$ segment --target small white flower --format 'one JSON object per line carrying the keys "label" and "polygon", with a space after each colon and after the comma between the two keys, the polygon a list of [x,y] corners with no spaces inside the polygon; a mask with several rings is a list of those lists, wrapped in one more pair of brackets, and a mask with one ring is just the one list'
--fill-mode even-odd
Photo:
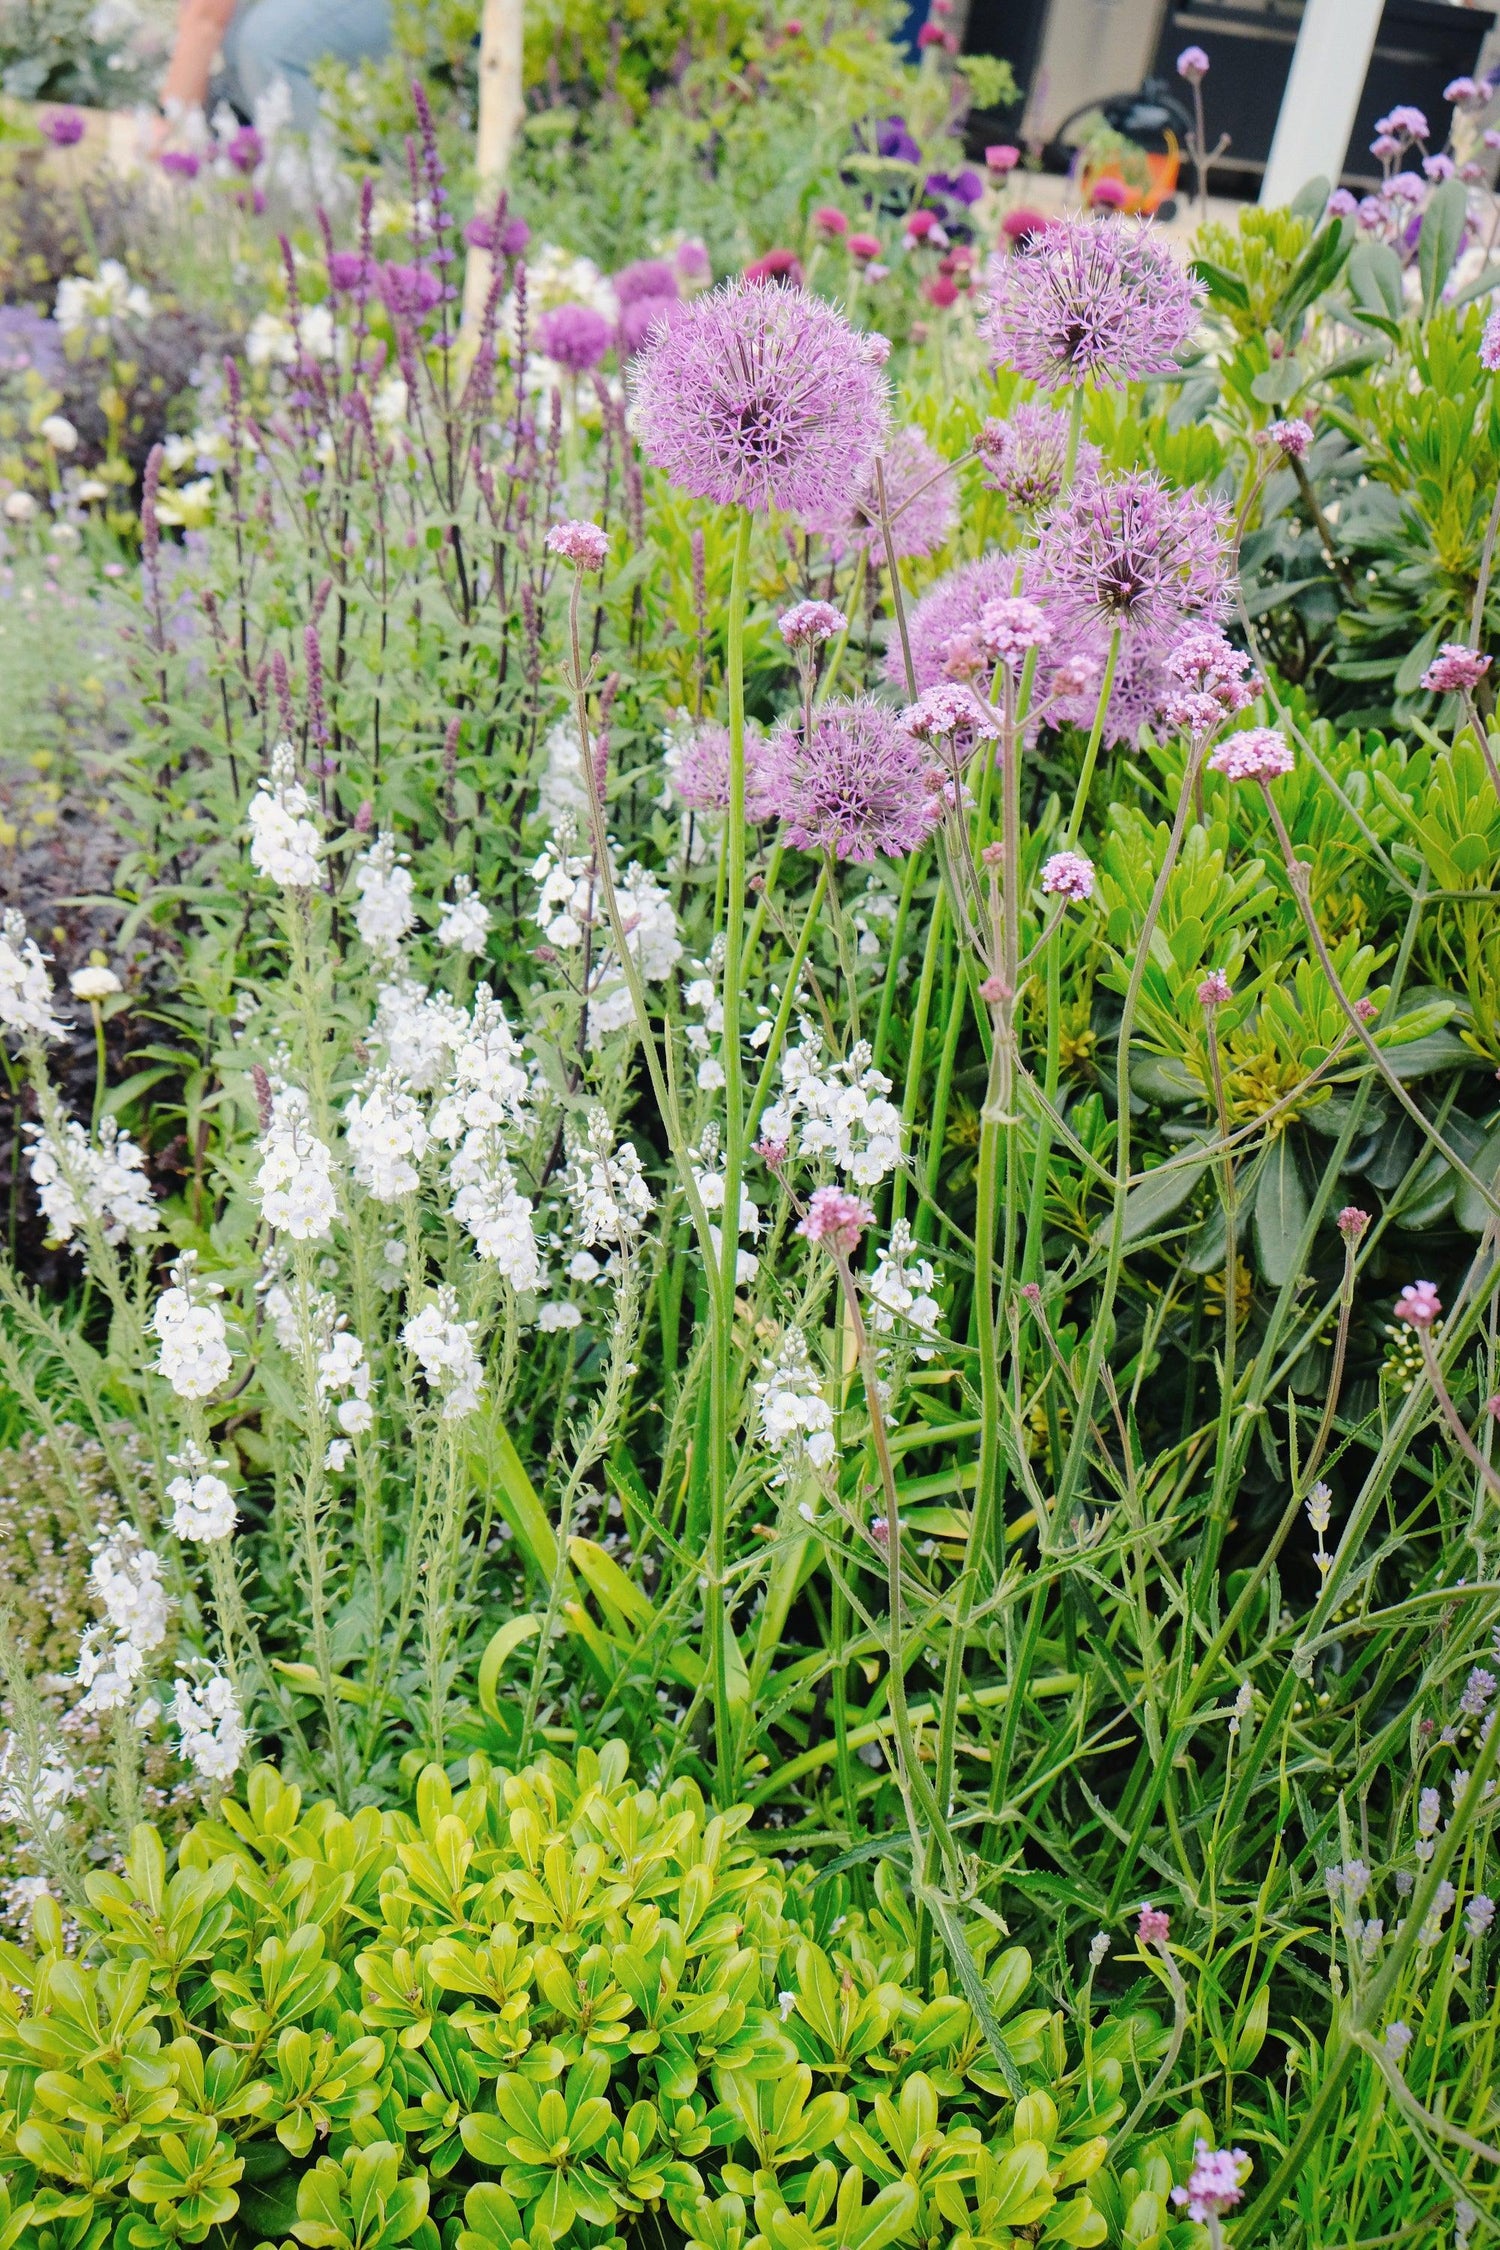
{"label": "small white flower", "polygon": [[295,755],[291,743],[279,742],[272,751],[270,780],[263,779],[247,813],[251,832],[250,863],[282,890],[308,890],[318,884],[323,840],[315,823],[308,817],[312,801],[295,776]]}
{"label": "small white flower", "polygon": [[428,1385],[443,1397],[443,1420],[458,1419],[477,1408],[485,1376],[474,1345],[474,1323],[460,1322],[455,1292],[446,1285],[438,1291],[437,1298],[405,1323],[401,1332],[403,1344],[420,1363]]}
{"label": "small white flower", "polygon": [[466,874],[455,877],[453,903],[446,908],[437,930],[438,942],[468,955],[479,955],[485,951],[491,920],[489,909],[473,894],[470,879]]}
{"label": "small white flower", "polygon": [[39,426],[39,434],[52,450],[59,453],[70,453],[78,446],[79,434],[75,426],[64,415],[53,413],[44,418]]}
{"label": "small white flower", "polygon": [[313,1133],[307,1094],[297,1087],[285,1087],[274,1095],[270,1127],[260,1140],[261,1164],[256,1183],[265,1220],[297,1241],[328,1239],[337,1210],[330,1149]]}
{"label": "small white flower", "polygon": [[412,876],[399,855],[393,832],[382,831],[373,845],[355,863],[354,882],[361,898],[354,917],[361,941],[377,956],[394,957],[415,920]]}
{"label": "small white flower", "polygon": [[173,1504],[172,1529],[179,1539],[209,1542],[230,1538],[238,1520],[233,1494],[227,1483],[215,1473],[205,1472],[196,1476],[178,1475],[167,1485],[167,1497]]}
{"label": "small white flower", "polygon": [[160,1343],[157,1367],[180,1397],[207,1398],[226,1381],[232,1366],[223,1313],[217,1304],[204,1299],[219,1294],[217,1285],[201,1283],[195,1276],[196,1253],[186,1250],[171,1269],[171,1286],[158,1297],[153,1313],[153,1329]]}
{"label": "small white flower", "polygon": [[0,1022],[9,1028],[47,1041],[64,1034],[66,1027],[52,1012],[53,992],[43,956],[26,931],[24,919],[15,909],[7,909],[0,919]]}
{"label": "small white flower", "polygon": [[549,1301],[540,1307],[537,1317],[537,1325],[544,1333],[576,1329],[581,1324],[582,1316],[579,1308],[570,1301]]}
{"label": "small white flower", "polygon": [[90,964],[71,973],[69,980],[70,989],[74,997],[88,1003],[97,1002],[121,992],[123,988],[121,979],[106,965]]}
{"label": "small white flower", "polygon": [[38,504],[31,493],[23,489],[16,489],[8,494],[4,503],[4,515],[12,522],[22,524],[31,522],[36,517]]}
{"label": "small white flower", "polygon": [[226,1677],[215,1671],[199,1686],[179,1675],[175,1686],[173,1716],[180,1738],[182,1755],[204,1780],[219,1783],[229,1782],[240,1765],[249,1740],[234,1690]]}

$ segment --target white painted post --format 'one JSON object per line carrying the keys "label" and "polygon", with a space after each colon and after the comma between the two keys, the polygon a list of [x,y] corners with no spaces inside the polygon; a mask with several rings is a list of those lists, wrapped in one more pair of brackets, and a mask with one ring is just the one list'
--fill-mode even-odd
{"label": "white painted post", "polygon": [[[484,0],[480,29],[476,163],[476,212],[490,212],[505,177],[524,106],[523,71],[523,0]],[[462,330],[470,346],[478,330],[488,292],[492,261],[485,252],[470,250],[466,267]]]}
{"label": "white painted post", "polygon": [[1314,177],[1325,176],[1336,186],[1344,163],[1382,12],[1383,0],[1307,0],[1259,199],[1263,206],[1287,205]]}

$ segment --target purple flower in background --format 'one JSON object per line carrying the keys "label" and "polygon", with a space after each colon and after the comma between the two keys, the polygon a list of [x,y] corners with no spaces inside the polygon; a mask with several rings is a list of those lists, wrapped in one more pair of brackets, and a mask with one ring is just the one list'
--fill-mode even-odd
{"label": "purple flower in background", "polygon": [[832,1253],[848,1256],[855,1250],[864,1231],[874,1220],[874,1212],[858,1198],[835,1186],[824,1186],[815,1190],[809,1201],[808,1211],[796,1231],[813,1243],[826,1245]]}
{"label": "purple flower in background", "polygon": [[[972,679],[989,672],[989,661],[978,628],[984,607],[1013,593],[1017,567],[1015,557],[994,551],[947,573],[910,609],[907,626],[918,693],[947,679]],[[885,677],[898,683],[904,679],[902,652],[894,643],[887,647]]]}
{"label": "purple flower in background", "polygon": [[1384,117],[1376,120],[1376,133],[1425,142],[1429,135],[1428,121],[1421,110],[1411,105],[1397,105]]}
{"label": "purple flower in background", "polygon": [[1147,1904],[1140,1909],[1137,1926],[1137,1939],[1142,1944],[1167,1944],[1170,1934],[1170,1918],[1167,1910],[1157,1909]]}
{"label": "purple flower in background", "polygon": [[328,261],[329,286],[335,293],[348,294],[367,292],[374,283],[378,271],[376,261],[360,252],[347,250],[333,252]]}
{"label": "purple flower in background", "polygon": [[529,245],[531,234],[529,224],[521,217],[508,217],[497,228],[494,215],[476,214],[464,226],[463,237],[468,247],[509,258],[519,257]]}
{"label": "purple flower in background", "polygon": [[1425,177],[1429,182],[1435,183],[1455,177],[1456,168],[1453,159],[1445,154],[1437,153],[1426,156],[1423,160],[1422,170]]}
{"label": "purple flower in background", "polygon": [[798,291],[738,279],[684,307],[678,318],[638,354],[632,368],[631,391],[635,426],[645,454],[679,487],[719,505],[782,510],[806,519],[828,517],[846,493],[860,491],[885,434],[887,384],[868,342],[829,304]]}
{"label": "purple flower in background", "polygon": [[1145,643],[1167,641],[1187,618],[1210,618],[1224,605],[1228,526],[1224,509],[1194,493],[1170,489],[1152,474],[1131,472],[1121,477],[1076,487],[1043,529],[1036,554],[1041,580],[1076,619],[1096,618],[1112,629],[1130,627]]}
{"label": "purple flower in background", "polygon": [[1484,98],[1478,85],[1472,77],[1460,76],[1449,82],[1443,90],[1443,98],[1451,104],[1460,105],[1477,101]]}
{"label": "purple flower in background", "polygon": [[1383,163],[1386,159],[1399,155],[1404,143],[1390,134],[1378,134],[1370,146],[1370,153]]}
{"label": "purple flower in background", "polygon": [[618,302],[623,307],[641,299],[677,298],[678,292],[677,278],[671,265],[662,260],[646,259],[627,265],[611,278]]}
{"label": "purple flower in background", "polygon": [[[945,474],[947,464],[917,428],[906,428],[893,433],[881,458],[894,547],[898,559],[927,556],[949,539],[957,515],[951,478]],[[884,560],[884,545],[873,466],[858,493],[829,519],[806,519],[809,528],[829,534],[840,547],[846,542]]]}
{"label": "purple flower in background", "polygon": [[1500,308],[1490,314],[1483,333],[1480,348],[1481,364],[1490,372],[1500,371]]}
{"label": "purple flower in background", "polygon": [[882,157],[894,159],[915,165],[921,162],[921,149],[909,131],[903,117],[896,115],[881,121],[876,130],[876,153]]}
{"label": "purple flower in background", "polygon": [[1425,200],[1428,185],[1420,175],[1406,170],[1394,175],[1383,183],[1379,193],[1387,202],[1402,201],[1419,204]]}
{"label": "purple flower in background", "polygon": [[570,519],[553,526],[546,535],[544,544],[548,552],[573,562],[580,570],[602,570],[608,554],[608,537],[601,527],[589,521]]}
{"label": "purple flower in background", "polygon": [[1450,642],[1442,645],[1437,656],[1429,665],[1422,677],[1421,685],[1429,691],[1442,694],[1470,692],[1489,669],[1492,661],[1489,656],[1464,644]]}
{"label": "purple flower in background", "polygon": [[681,303],[675,292],[670,295],[634,298],[622,304],[616,342],[623,357],[631,357],[653,338],[660,327],[669,325],[681,314]]}
{"label": "purple flower in background", "polygon": [[0,307],[0,371],[20,374],[32,368],[49,383],[59,385],[67,365],[61,332],[54,321],[23,306],[4,305]]}
{"label": "purple flower in background", "polygon": [[612,340],[609,322],[595,308],[579,303],[567,303],[543,313],[537,325],[537,342],[543,355],[575,375],[587,372],[602,362]]}
{"label": "purple flower in background", "polygon": [[376,283],[387,310],[394,320],[418,321],[440,301],[443,286],[436,276],[420,266],[388,262],[377,267]]}
{"label": "purple flower in background", "polygon": [[1199,85],[1209,72],[1210,62],[1206,53],[1200,46],[1190,45],[1179,54],[1176,64],[1177,74],[1189,84]]}
{"label": "purple flower in background", "polygon": [[[1070,433],[1070,415],[1038,400],[1017,404],[1006,420],[991,419],[984,424],[976,441],[986,481],[1005,498],[1008,506],[1018,513],[1035,514],[1051,506],[1062,492]],[[1100,456],[1096,446],[1081,440],[1075,464],[1075,477],[1081,480],[1096,475]]]}
{"label": "purple flower in background", "polygon": [[1195,2163],[1186,2185],[1172,2188],[1172,2201],[1179,2206],[1186,2205],[1191,2219],[1201,2225],[1211,2217],[1217,2218],[1238,2204],[1242,2197],[1241,2178],[1250,2168],[1245,2152],[1240,2149],[1217,2151],[1200,2138],[1195,2144]]}
{"label": "purple flower in background", "polygon": [[712,264],[705,244],[697,238],[689,238],[680,244],[674,253],[672,263],[679,287],[692,295],[707,288],[712,284]]}
{"label": "purple flower in background", "polygon": [[1266,434],[1268,441],[1278,447],[1282,454],[1295,461],[1305,460],[1313,441],[1314,434],[1310,425],[1300,417],[1272,422]]}
{"label": "purple flower in background", "polygon": [[261,136],[253,126],[246,125],[239,128],[224,145],[223,154],[234,168],[247,176],[253,173],[264,160],[265,150]]}
{"label": "purple flower in background", "polygon": [[61,148],[77,145],[84,137],[86,126],[84,118],[76,109],[64,108],[50,112],[41,122],[41,131],[53,146]]}
{"label": "purple flower in background", "polygon": [[862,694],[852,699],[832,698],[813,714],[811,742],[803,742],[800,726],[780,725],[771,738],[769,756],[776,806],[785,823],[787,840],[795,849],[831,853],[840,860],[871,861],[879,855],[900,857],[924,840],[941,816],[927,755],[886,706]]}
{"label": "purple flower in background", "polygon": [[1178,352],[1196,327],[1201,290],[1148,228],[1123,225],[1110,218],[1079,216],[1050,222],[1009,253],[992,259],[986,280],[991,306],[979,327],[995,359],[1048,390],[1087,382],[1117,386],[1147,375],[1176,371]]}
{"label": "purple flower in background", "polygon": [[[730,801],[730,737],[727,728],[712,721],[696,726],[668,776],[676,797],[693,812],[727,814]],[[767,742],[757,727],[750,723],[746,728],[744,746],[744,805],[746,821],[758,825],[775,817],[778,810]]]}
{"label": "purple flower in background", "polygon": [[201,168],[201,159],[196,152],[188,150],[169,150],[162,151],[158,160],[161,169],[169,175],[189,180],[196,179]]}
{"label": "purple flower in background", "polygon": [[1354,216],[1359,208],[1358,201],[1349,190],[1340,188],[1333,191],[1328,200],[1326,208],[1327,216],[1341,218]]}

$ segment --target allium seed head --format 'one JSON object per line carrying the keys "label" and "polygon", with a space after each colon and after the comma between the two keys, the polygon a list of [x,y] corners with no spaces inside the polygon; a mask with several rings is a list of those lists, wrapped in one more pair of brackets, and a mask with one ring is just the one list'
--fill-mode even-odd
{"label": "allium seed head", "polygon": [[993,258],[986,278],[991,307],[979,326],[997,364],[1010,366],[1046,390],[1086,383],[1116,387],[1148,375],[1177,371],[1177,353],[1196,327],[1201,291],[1165,245],[1148,228],[1122,225],[1112,219],[1080,216],[1056,220],[1038,229],[1008,255]]}
{"label": "allium seed head", "polygon": [[887,707],[864,695],[850,699],[830,698],[813,716],[811,741],[804,744],[800,727],[784,724],[776,729],[769,744],[770,787],[794,849],[831,852],[840,860],[870,861],[879,855],[900,857],[927,838],[941,813],[929,776],[927,754]]}
{"label": "allium seed head", "polygon": [[630,375],[634,421],[644,452],[681,488],[723,506],[777,509],[811,520],[829,517],[847,493],[861,490],[885,435],[887,384],[864,339],[835,308],[802,292],[741,279],[697,299],[637,356]]}
{"label": "allium seed head", "polygon": [[1232,781],[1252,779],[1265,781],[1290,772],[1294,763],[1293,753],[1284,736],[1277,729],[1253,728],[1231,735],[1209,755],[1209,766]]}
{"label": "allium seed head", "polygon": [[608,553],[608,537],[600,527],[590,522],[570,520],[553,526],[546,535],[545,545],[548,552],[572,562],[581,570],[595,571],[603,569]]}

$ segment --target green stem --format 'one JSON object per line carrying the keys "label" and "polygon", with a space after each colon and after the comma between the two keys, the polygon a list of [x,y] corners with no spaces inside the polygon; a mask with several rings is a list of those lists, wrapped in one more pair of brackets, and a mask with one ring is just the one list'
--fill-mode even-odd
{"label": "green stem", "polygon": [[1117,666],[1121,641],[1120,627],[1116,626],[1112,634],[1093,724],[1080,775],[1073,809],[1064,839],[1065,847],[1071,850],[1075,846],[1087,805]]}

